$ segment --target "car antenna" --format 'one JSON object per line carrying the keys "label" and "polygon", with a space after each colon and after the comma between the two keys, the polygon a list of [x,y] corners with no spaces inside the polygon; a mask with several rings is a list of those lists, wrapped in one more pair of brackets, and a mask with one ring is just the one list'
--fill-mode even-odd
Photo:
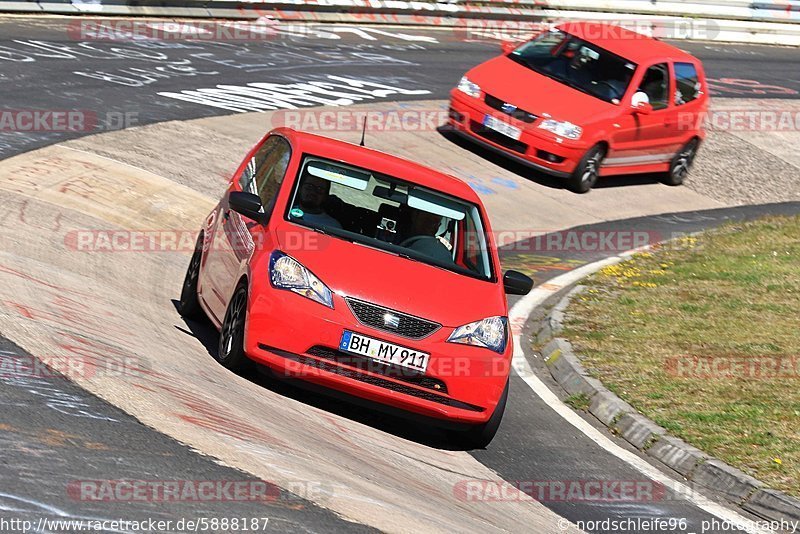
{"label": "car antenna", "polygon": [[362,129],[362,133],[360,142],[359,146],[365,146],[365,133],[367,120],[365,115]]}

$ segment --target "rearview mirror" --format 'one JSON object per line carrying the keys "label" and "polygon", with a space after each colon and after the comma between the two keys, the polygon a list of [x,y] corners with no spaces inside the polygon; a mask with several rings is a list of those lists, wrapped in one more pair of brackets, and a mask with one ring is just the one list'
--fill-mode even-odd
{"label": "rearview mirror", "polygon": [[262,205],[260,197],[252,193],[236,191],[232,191],[229,195],[228,200],[229,208],[234,211],[259,223],[263,223],[265,214],[261,211]]}
{"label": "rearview mirror", "polygon": [[501,43],[501,47],[504,55],[509,54],[514,50],[516,49],[519,43],[518,43],[511,41],[504,41]]}
{"label": "rearview mirror", "polygon": [[515,295],[526,295],[531,291],[534,282],[531,278],[517,271],[509,270],[504,275],[503,280],[505,292],[506,294]]}

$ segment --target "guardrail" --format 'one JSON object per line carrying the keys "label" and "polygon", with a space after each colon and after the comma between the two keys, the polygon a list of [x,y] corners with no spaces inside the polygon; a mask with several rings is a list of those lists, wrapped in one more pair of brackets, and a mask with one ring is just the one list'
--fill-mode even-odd
{"label": "guardrail", "polygon": [[253,19],[265,17],[280,20],[352,23],[356,22],[479,27],[479,20],[488,28],[501,29],[501,22],[551,23],[566,20],[602,20],[624,23],[665,38],[800,46],[800,0],[696,0],[690,1],[628,0],[280,0],[269,2],[258,0],[21,0],[0,2],[0,11],[42,12],[70,15],[108,15]]}

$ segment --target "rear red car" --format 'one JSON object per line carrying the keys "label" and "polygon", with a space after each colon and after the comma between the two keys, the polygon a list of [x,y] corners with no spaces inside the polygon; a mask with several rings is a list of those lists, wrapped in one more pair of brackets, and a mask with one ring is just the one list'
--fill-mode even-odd
{"label": "rear red car", "polygon": [[562,24],[521,45],[505,44],[503,54],[468,71],[451,94],[448,125],[456,132],[483,146],[540,171],[563,179],[573,191],[582,193],[592,188],[601,176],[641,173],[659,173],[666,184],[679,185],[685,179],[705,133],[703,125],[708,105],[707,85],[701,62],[689,54],[666,43],[614,25],[578,22]]}
{"label": "rear red car", "polygon": [[406,160],[355,145],[281,128],[268,134],[244,159],[222,200],[206,220],[187,274],[181,297],[181,312],[187,316],[206,316],[221,330],[218,361],[235,370],[252,359],[281,375],[308,381],[460,431],[459,437],[472,446],[486,446],[498,428],[507,396],[512,345],[507,320],[506,291],[522,295],[531,289],[532,280],[512,270],[503,276],[488,220],[478,196],[462,181]]}

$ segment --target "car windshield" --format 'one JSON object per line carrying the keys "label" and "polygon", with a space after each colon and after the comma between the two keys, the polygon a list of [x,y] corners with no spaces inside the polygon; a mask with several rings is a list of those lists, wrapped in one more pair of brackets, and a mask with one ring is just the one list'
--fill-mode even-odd
{"label": "car windshield", "polygon": [[535,71],[576,89],[608,102],[619,104],[627,88],[636,69],[636,64],[597,46],[560,30],[551,30],[520,46],[508,54],[509,58]]}
{"label": "car windshield", "polygon": [[286,216],[288,220],[334,236],[380,249],[403,257],[462,274],[486,280],[493,279],[491,256],[487,245],[485,228],[478,207],[470,202],[376,172],[315,156],[306,155],[302,162],[295,188]]}

